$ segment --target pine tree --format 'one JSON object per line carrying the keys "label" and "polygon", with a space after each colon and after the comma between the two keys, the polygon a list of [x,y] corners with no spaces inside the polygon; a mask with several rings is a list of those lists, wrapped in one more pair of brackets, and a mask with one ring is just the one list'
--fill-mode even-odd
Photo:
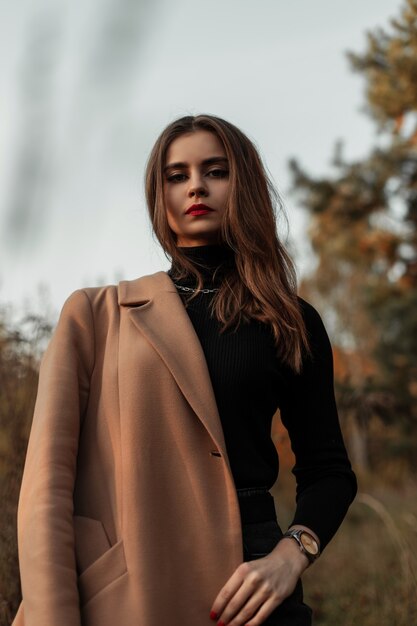
{"label": "pine tree", "polygon": [[332,162],[336,175],[319,178],[310,177],[294,158],[289,163],[292,176],[292,189],[310,216],[309,235],[319,262],[315,272],[303,282],[301,290],[333,312],[335,319],[335,334],[349,364],[345,381],[339,381],[339,405],[343,414],[354,418],[353,422],[365,438],[371,416],[378,415],[384,422],[401,426],[403,453],[414,461],[415,453],[417,414],[417,94],[417,0],[406,0],[398,18],[391,20],[391,31],[380,28],[367,34],[367,50],[361,55],[348,52],[351,68],[362,75],[366,82],[366,111],[377,126],[380,142],[372,148],[366,158],[351,163],[344,159],[342,142],[337,142]]}

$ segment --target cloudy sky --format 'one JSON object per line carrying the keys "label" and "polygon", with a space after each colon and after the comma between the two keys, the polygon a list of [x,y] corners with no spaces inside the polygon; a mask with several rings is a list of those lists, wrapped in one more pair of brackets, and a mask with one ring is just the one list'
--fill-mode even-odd
{"label": "cloudy sky", "polygon": [[284,200],[299,277],[311,267],[311,253],[305,233],[305,217],[289,192],[288,158],[296,157],[311,174],[328,174],[335,141],[343,138],[347,158],[361,157],[377,139],[374,125],[364,112],[363,79],[351,71],[344,51],[362,52],[366,45],[366,31],[379,26],[388,27],[388,19],[399,14],[400,0],[292,0],[213,0],[209,3],[196,0],[88,0],[77,2],[50,0],[22,1],[0,5],[0,142],[2,153],[0,176],[0,306],[7,306],[16,318],[23,308],[35,311],[47,306],[56,315],[68,295],[77,288],[117,282],[168,268],[170,263],[152,236],[143,195],[142,179],[146,159],[159,132],[173,119],[186,114],[211,113],[232,121],[254,140]]}

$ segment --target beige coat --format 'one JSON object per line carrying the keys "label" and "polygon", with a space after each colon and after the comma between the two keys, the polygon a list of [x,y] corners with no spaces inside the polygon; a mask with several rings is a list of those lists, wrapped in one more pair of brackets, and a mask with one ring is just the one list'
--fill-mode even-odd
{"label": "beige coat", "polygon": [[23,476],[18,511],[18,547],[23,600],[12,626],[210,626],[209,612],[216,595],[243,559],[239,506],[215,398],[202,347],[175,286],[166,272],[161,271],[113,286],[76,290],[65,303],[57,326],[41,364],[39,387]]}

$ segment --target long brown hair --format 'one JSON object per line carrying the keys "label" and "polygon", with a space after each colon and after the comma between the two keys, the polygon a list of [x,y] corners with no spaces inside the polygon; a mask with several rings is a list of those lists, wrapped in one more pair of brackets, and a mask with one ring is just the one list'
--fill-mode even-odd
{"label": "long brown hair", "polygon": [[[284,210],[278,194],[264,168],[257,150],[249,138],[234,125],[218,117],[210,115],[180,117],[167,126],[159,136],[148,159],[145,176],[146,200],[154,232],[166,255],[170,256],[174,265],[178,270],[176,279],[192,273],[196,278],[196,287],[202,289],[203,278],[198,269],[182,252],[176,245],[177,237],[168,224],[163,194],[163,169],[166,163],[167,150],[172,141],[184,134],[201,130],[212,132],[218,137],[224,147],[229,163],[229,198],[223,215],[219,238],[234,251],[235,264],[225,276],[219,289],[212,301],[212,311],[223,325],[221,332],[233,326],[237,329],[242,321],[247,321],[253,318],[270,325],[273,334],[277,356],[296,372],[301,372],[303,360],[303,350],[311,354],[307,333],[297,293],[297,279],[294,264],[277,234],[275,205]],[[194,292],[187,302],[198,294]]]}

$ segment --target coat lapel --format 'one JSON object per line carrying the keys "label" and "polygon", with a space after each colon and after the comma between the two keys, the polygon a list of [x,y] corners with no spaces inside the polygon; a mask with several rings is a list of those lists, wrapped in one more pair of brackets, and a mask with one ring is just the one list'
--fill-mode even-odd
{"label": "coat lapel", "polygon": [[227,454],[221,422],[205,356],[201,344],[182,301],[173,282],[166,272],[160,271],[153,274],[144,276],[132,281],[120,281],[118,290],[119,305],[127,308],[130,318],[137,329],[143,334],[160,356],[169,369],[186,399],[211,436],[221,454],[227,459]]}

